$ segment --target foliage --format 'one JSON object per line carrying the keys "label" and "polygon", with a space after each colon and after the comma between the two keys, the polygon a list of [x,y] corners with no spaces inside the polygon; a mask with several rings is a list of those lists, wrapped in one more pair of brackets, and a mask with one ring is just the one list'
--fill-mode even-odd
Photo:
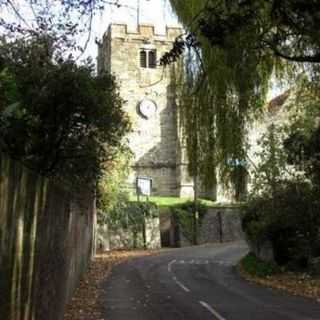
{"label": "foliage", "polygon": [[[141,225],[143,222],[145,218],[155,218],[159,216],[159,213],[158,208],[156,204],[152,202],[141,202],[135,201],[137,202],[129,202],[128,204],[127,211],[129,215],[129,222],[131,221],[133,225]],[[130,222],[129,225],[131,224]]]}
{"label": "foliage", "polygon": [[104,165],[113,159],[115,153],[122,146],[121,139],[129,131],[129,122],[121,107],[123,102],[119,97],[114,79],[108,74],[97,76],[93,75],[93,66],[89,62],[79,66],[71,59],[60,59],[58,63],[52,60],[52,48],[47,38],[36,38],[26,41],[18,41],[11,43],[1,42],[0,47],[0,77],[6,79],[1,84],[1,96],[5,97],[0,110],[1,149],[13,157],[20,160],[44,175],[65,179],[72,182],[91,183],[98,178]]}
{"label": "foliage", "polygon": [[99,210],[100,215],[99,216],[102,223],[106,219],[105,215],[112,211],[117,211],[121,212],[125,208],[127,203],[130,199],[129,193],[125,185],[127,177],[129,173],[130,168],[129,164],[132,155],[130,150],[127,148],[123,148],[118,151],[115,157],[111,163],[106,167],[100,180],[98,185],[97,192],[97,207]]}
{"label": "foliage", "polygon": [[282,1],[272,0],[255,0],[241,1],[211,0],[207,1],[203,0],[200,1],[192,0],[182,2],[177,0],[170,1],[178,15],[183,21],[198,37],[203,38],[209,43],[211,47],[229,51],[235,48],[235,40],[240,36],[249,40],[244,46],[244,50],[252,55],[257,54],[263,58],[263,54],[270,54],[291,61],[316,63],[320,62],[319,43],[319,34],[318,25],[320,21],[319,13],[320,11],[320,5],[317,0],[312,0],[307,2],[298,0],[286,0]]}
{"label": "foliage", "polygon": [[[174,8],[188,30],[193,33],[200,46],[194,46],[192,41],[187,47],[192,48],[191,53],[192,59],[186,58],[185,75],[181,82],[182,92],[180,96],[181,112],[186,120],[184,124],[187,132],[193,136],[186,139],[188,151],[188,159],[190,163],[198,162],[197,168],[206,185],[215,185],[215,169],[219,167],[219,174],[222,182],[240,186],[244,178],[246,170],[245,165],[240,168],[229,164],[239,163],[244,164],[246,160],[247,142],[247,123],[253,119],[264,104],[269,81],[274,65],[270,55],[260,55],[254,50],[247,47],[252,40],[253,34],[241,30],[232,36],[232,49],[228,50],[211,44],[199,31],[197,27],[197,18],[203,10],[207,1],[171,1]],[[167,64],[166,58],[170,56],[163,56],[162,63]],[[190,173],[195,168],[189,168]],[[183,52],[181,46],[178,51]],[[214,0],[208,2],[214,4]]]}
{"label": "foliage", "polygon": [[120,229],[130,230],[133,234],[134,243],[137,239],[137,235],[144,231],[145,218],[153,218],[159,215],[157,203],[151,202],[144,202],[132,201],[129,192],[126,187],[126,181],[130,168],[130,160],[132,155],[130,149],[118,151],[117,157],[105,171],[103,177],[100,181],[98,187],[97,201],[98,213],[98,223],[102,225],[107,224],[111,228],[115,230]]}
{"label": "foliage", "polygon": [[252,276],[265,277],[267,277],[280,272],[280,269],[276,264],[270,263],[265,262],[257,258],[254,254],[250,253],[243,258],[240,262],[241,267],[243,268],[245,272]]}
{"label": "foliage", "polygon": [[254,174],[253,185],[250,198],[243,219],[243,227],[248,238],[259,246],[267,240],[271,242],[277,263],[287,265],[291,268],[304,268],[309,267],[312,258],[320,255],[319,235],[320,237],[320,214],[318,166],[319,106],[319,92],[315,90],[318,86],[315,81],[311,81],[303,75],[291,93],[293,97],[284,108],[288,121],[279,127],[272,124],[260,141],[260,150],[257,154],[259,161]]}
{"label": "foliage", "polygon": [[127,202],[122,202],[122,206],[115,206],[111,211],[107,213],[106,218],[106,222],[113,228],[121,227],[122,228],[129,228],[133,230],[140,231],[145,220],[145,218],[153,218],[158,217],[159,214],[157,205],[152,202],[125,201]]}
{"label": "foliage", "polygon": [[309,79],[304,74],[299,80],[296,91],[296,98],[289,106],[292,114],[289,125],[286,128],[286,132],[287,136],[284,141],[284,149],[288,156],[287,160],[290,165],[294,166],[296,170],[303,171],[308,179],[310,179],[315,187],[320,188],[320,142],[320,126],[319,122],[320,116],[320,93],[319,95],[320,84],[319,79]]}
{"label": "foliage", "polygon": [[284,128],[273,123],[267,127],[267,129],[265,133],[259,138],[258,145],[258,150],[255,154],[258,160],[254,168],[252,175],[252,182],[251,180],[252,187],[251,194],[255,195],[258,194],[267,194],[274,195],[279,187],[289,179],[293,179],[295,176],[295,172],[288,167],[287,159],[287,155],[283,147],[283,139],[285,136]]}
{"label": "foliage", "polygon": [[288,182],[278,187],[276,194],[272,194],[265,193],[252,199],[248,204],[242,222],[244,231],[249,239],[255,243],[262,243],[266,240],[270,240],[273,246],[276,262],[280,264],[288,264],[292,267],[296,266],[301,267],[307,267],[312,257],[320,255],[319,235],[320,225],[320,210],[319,193],[314,190],[308,183],[302,182]]}
{"label": "foliage", "polygon": [[70,0],[66,1],[46,0],[19,0],[19,4],[17,1],[0,1],[0,11],[3,12],[0,19],[0,33],[11,39],[28,39],[31,37],[46,37],[51,39],[54,47],[54,56],[57,60],[62,56],[72,55],[77,61],[87,48],[92,36],[92,28],[94,17],[107,6],[122,7],[118,0]]}
{"label": "foliage", "polygon": [[[197,239],[198,233],[198,227],[200,227],[203,218],[207,212],[207,206],[198,201],[197,203],[189,201],[182,204],[179,204],[170,208],[174,219],[179,226],[183,236],[187,239],[192,243]],[[198,218],[194,216],[197,212]],[[199,224],[195,228],[195,223]]]}
{"label": "foliage", "polygon": [[147,246],[146,231],[146,219],[159,217],[159,211],[157,205],[151,202],[141,202],[123,201],[119,201],[110,211],[105,213],[104,215],[105,221],[104,219],[103,223],[107,223],[109,228],[119,232],[122,230],[126,230],[131,233],[132,233],[133,245],[136,248],[138,245],[138,241],[139,235],[142,235],[143,246],[146,248]]}
{"label": "foliage", "polygon": [[[205,112],[211,98],[208,93],[204,94],[205,86],[198,87],[199,80],[199,65],[194,52],[188,51],[184,66],[180,73],[180,77],[178,80],[177,90],[178,94],[178,106],[180,125],[182,132],[182,136],[185,140],[188,162],[188,174],[195,179],[194,183],[197,184],[199,177],[206,188],[212,188],[215,182],[215,170],[216,158],[215,149],[216,138],[213,130],[207,132],[207,127],[212,120],[211,116]],[[206,165],[210,162],[211,166]],[[197,89],[199,91],[194,94]]]}
{"label": "foliage", "polygon": [[[306,1],[250,0],[246,1],[226,0],[190,0],[186,1],[170,0],[172,6],[186,28],[186,33],[177,38],[171,50],[161,60],[162,65],[166,65],[176,60],[187,51],[193,49],[200,65],[194,83],[184,92],[190,100],[188,104],[193,105],[195,99],[196,103],[191,110],[184,108],[182,112],[195,115],[189,123],[193,132],[206,131],[207,135],[199,134],[197,141],[198,150],[200,149],[200,162],[199,171],[210,183],[214,183],[214,169],[220,167],[220,173],[223,183],[233,181],[236,186],[244,177],[245,170],[229,166],[230,162],[245,161],[247,146],[247,124],[258,115],[264,103],[272,73],[279,79],[286,80],[293,78],[304,68],[314,76],[319,76],[320,46],[318,25],[320,21],[320,5],[318,0]],[[186,142],[190,151],[194,147],[194,139]],[[189,152],[189,160],[194,158],[194,152]]]}

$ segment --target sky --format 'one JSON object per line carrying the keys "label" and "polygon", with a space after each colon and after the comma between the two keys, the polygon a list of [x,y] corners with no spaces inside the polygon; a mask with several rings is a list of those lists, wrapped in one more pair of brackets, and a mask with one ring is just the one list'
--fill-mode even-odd
{"label": "sky", "polygon": [[[106,4],[103,10],[97,11],[93,19],[91,36],[89,44],[83,58],[91,56],[95,62],[97,54],[97,46],[94,39],[101,40],[110,23],[123,23],[127,24],[129,30],[134,31],[137,29],[137,9],[139,5],[139,20],[141,24],[145,23],[154,25],[155,27],[156,33],[165,34],[165,29],[166,25],[177,25],[178,23],[176,18],[171,9],[169,0],[109,0],[105,2],[119,3],[119,6],[111,5]],[[0,17],[5,19],[7,21],[16,22],[25,27],[35,26],[35,16],[32,11],[29,4],[30,0],[12,0],[16,9],[17,8],[23,19],[18,19],[13,10],[10,10],[10,5],[8,10],[4,9],[7,7],[0,7]],[[54,4],[59,2],[49,1],[51,12],[54,12],[55,5]],[[82,39],[80,39],[79,43],[85,43],[87,39],[87,34],[84,34]],[[33,5],[34,12],[37,12],[36,0],[34,7]],[[45,3],[45,0],[37,2],[40,3]],[[41,4],[38,8],[44,8]]]}
{"label": "sky", "polygon": [[[137,29],[137,8],[139,1],[140,3],[139,20],[141,24],[145,23],[154,25],[156,33],[165,34],[165,29],[166,25],[178,25],[177,19],[172,12],[169,0],[120,0],[119,3],[123,7],[118,8],[114,6],[107,6],[103,12],[97,14],[94,21],[93,28],[92,39],[96,38],[101,39],[104,33],[107,29],[110,23],[127,23],[129,30],[133,31]],[[94,58],[97,54],[97,50],[94,44],[94,41],[91,41],[88,52]]]}
{"label": "sky", "polygon": [[[137,30],[137,7],[140,6],[139,15],[140,24],[151,24],[155,26],[156,33],[161,34],[165,34],[165,29],[167,25],[171,26],[175,26],[179,25],[178,20],[172,11],[169,0],[109,0],[110,2],[117,1],[121,7],[117,7],[113,5],[106,5],[104,10],[97,12],[93,19],[92,30],[89,44],[82,58],[90,56],[96,61],[97,53],[97,46],[95,40],[101,40],[103,35],[106,31],[110,23],[124,23],[128,25],[128,29],[132,31]],[[28,23],[32,23],[33,15],[29,12],[23,9],[31,7],[25,3],[31,0],[12,0],[22,11],[24,17]],[[273,81],[268,94],[268,100],[276,96],[280,93],[285,90],[279,83]],[[80,39],[83,44],[86,40],[87,34]],[[9,13],[0,12],[0,15],[5,17]]]}

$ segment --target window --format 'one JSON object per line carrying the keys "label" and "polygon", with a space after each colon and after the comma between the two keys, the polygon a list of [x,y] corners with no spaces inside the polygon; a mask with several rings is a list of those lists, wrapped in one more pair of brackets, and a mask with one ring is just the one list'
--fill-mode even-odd
{"label": "window", "polygon": [[156,50],[148,50],[144,49],[140,51],[140,67],[143,68],[156,68],[157,64],[157,61]]}
{"label": "window", "polygon": [[156,51],[154,50],[150,50],[148,56],[148,62],[149,68],[156,68]]}
{"label": "window", "polygon": [[141,50],[143,51],[140,51],[140,65],[142,68],[146,68],[147,66],[147,52],[145,50]]}

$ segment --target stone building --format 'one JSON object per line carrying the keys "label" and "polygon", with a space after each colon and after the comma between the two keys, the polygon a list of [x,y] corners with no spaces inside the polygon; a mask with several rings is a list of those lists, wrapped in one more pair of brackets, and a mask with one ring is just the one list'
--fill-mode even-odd
{"label": "stone building", "polygon": [[152,25],[139,25],[138,32],[129,32],[126,25],[120,24],[111,24],[104,36],[98,52],[98,72],[108,71],[115,76],[120,86],[120,94],[125,102],[125,108],[131,119],[133,127],[133,131],[128,137],[130,147],[134,155],[131,174],[128,180],[131,187],[135,187],[136,176],[146,176],[152,178],[152,194],[166,196],[191,196],[193,192],[192,179],[187,175],[186,164],[182,156],[181,140],[179,136],[175,100],[175,65],[163,69],[158,62],[162,55],[172,48],[172,43],[183,31],[178,27],[167,27],[165,36],[156,34]]}
{"label": "stone building", "polygon": [[[129,146],[133,152],[134,156],[131,173],[128,182],[131,188],[135,189],[136,176],[146,176],[153,179],[152,195],[187,197],[192,197],[194,193],[193,180],[187,173],[187,164],[186,149],[178,122],[175,85],[178,67],[173,64],[165,68],[159,65],[159,60],[165,52],[170,51],[175,38],[182,34],[182,29],[177,27],[167,27],[165,35],[156,34],[153,25],[139,25],[137,32],[129,32],[126,24],[111,24],[106,32],[98,49],[98,72],[108,71],[115,76],[120,86],[120,94],[125,102],[125,110],[130,116],[134,131],[128,136]],[[207,191],[198,186],[198,192],[200,196],[223,202],[230,202],[232,197],[218,182],[213,190]]]}

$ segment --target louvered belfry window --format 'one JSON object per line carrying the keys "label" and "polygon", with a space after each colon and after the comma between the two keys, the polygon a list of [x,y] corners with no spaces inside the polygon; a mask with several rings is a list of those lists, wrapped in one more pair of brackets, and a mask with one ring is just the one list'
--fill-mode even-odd
{"label": "louvered belfry window", "polygon": [[140,52],[140,67],[143,68],[156,68],[157,62],[156,50],[152,50],[142,49]]}
{"label": "louvered belfry window", "polygon": [[145,68],[147,67],[147,52],[145,50],[141,50],[140,53],[140,67]]}
{"label": "louvered belfry window", "polygon": [[154,50],[150,50],[148,53],[148,64],[149,68],[156,68],[156,51]]}

